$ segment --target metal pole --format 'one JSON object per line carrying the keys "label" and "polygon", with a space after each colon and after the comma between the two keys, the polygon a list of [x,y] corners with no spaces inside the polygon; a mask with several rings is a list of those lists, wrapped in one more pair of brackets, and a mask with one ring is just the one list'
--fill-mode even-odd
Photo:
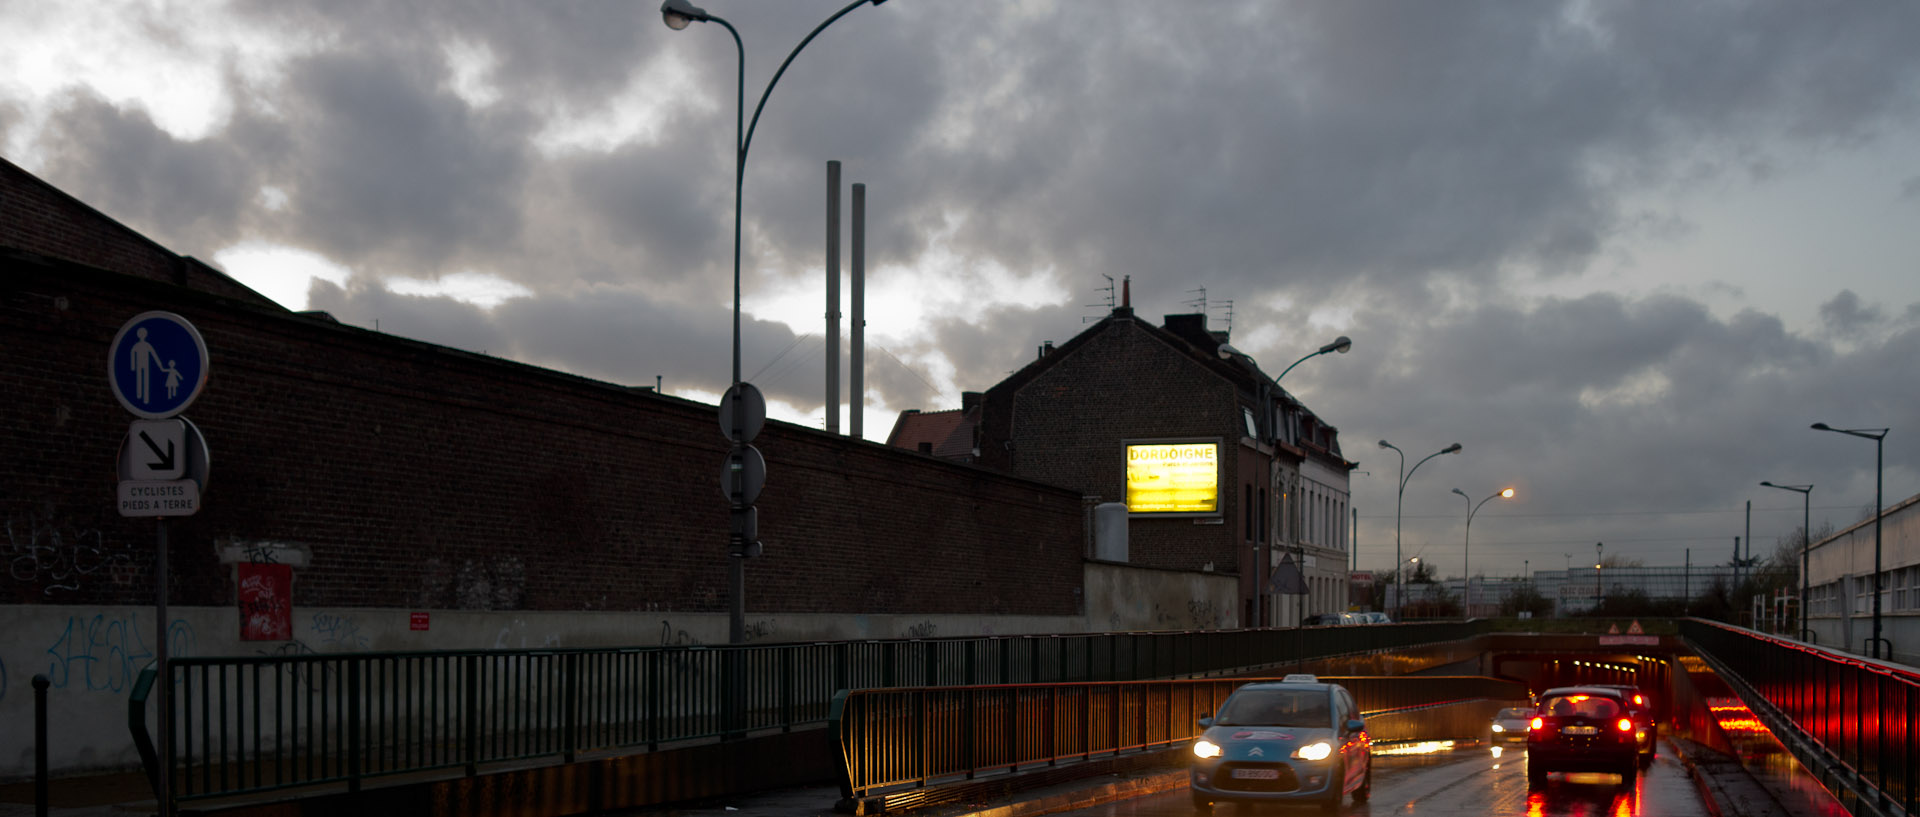
{"label": "metal pole", "polygon": [[1800,616],[1802,640],[1810,643],[1810,624],[1808,617],[1811,534],[1810,529],[1810,493],[1813,486],[1809,485],[1803,493],[1803,549],[1802,592],[1800,600]]}
{"label": "metal pole", "polygon": [[157,721],[160,763],[156,793],[160,817],[169,817],[173,812],[170,799],[170,781],[172,769],[172,686],[169,666],[168,621],[168,551],[167,520],[162,518],[157,520],[156,573],[156,659],[159,708]]}
{"label": "metal pole", "polygon": [[1875,552],[1873,586],[1874,591],[1872,632],[1873,636],[1872,657],[1881,659],[1882,631],[1882,544],[1881,521],[1883,514],[1883,501],[1882,492],[1884,471],[1882,455],[1885,430],[1879,436],[1874,438],[1876,443],[1876,499],[1874,507]]}
{"label": "metal pole", "polygon": [[36,817],[47,817],[50,808],[49,795],[47,690],[51,684],[44,674],[36,674],[30,679],[34,693],[35,721],[34,731],[35,739],[35,762],[34,797]]}

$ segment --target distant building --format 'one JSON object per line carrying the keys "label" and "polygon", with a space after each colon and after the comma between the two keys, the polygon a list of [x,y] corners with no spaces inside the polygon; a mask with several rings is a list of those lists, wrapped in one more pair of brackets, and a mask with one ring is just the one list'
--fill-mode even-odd
{"label": "distant building", "polygon": [[[1808,621],[1817,643],[1861,654],[1872,654],[1866,639],[1872,638],[1875,550],[1875,519],[1870,517],[1811,545],[1807,555],[1809,592]],[[1880,511],[1881,616],[1882,637],[1888,640],[1894,661],[1920,666],[1920,494]]]}
{"label": "distant building", "polygon": [[1236,575],[1242,588],[1238,621],[1288,627],[1304,616],[1347,609],[1349,475],[1355,464],[1341,456],[1337,432],[1286,392],[1250,358],[1227,344],[1227,332],[1210,330],[1204,314],[1169,314],[1161,327],[1139,319],[1124,301],[1107,316],[1062,345],[1042,345],[1035,360],[982,394],[967,393],[960,411],[902,413],[889,444],[1081,491],[1087,503],[1124,501],[1129,507],[1130,562],[1145,566]]}

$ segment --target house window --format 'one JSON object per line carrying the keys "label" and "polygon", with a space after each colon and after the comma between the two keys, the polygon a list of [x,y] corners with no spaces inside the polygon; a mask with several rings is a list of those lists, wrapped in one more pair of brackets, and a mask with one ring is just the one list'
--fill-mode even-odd
{"label": "house window", "polygon": [[1247,436],[1258,440],[1260,436],[1254,412],[1251,408],[1243,407],[1243,418]]}

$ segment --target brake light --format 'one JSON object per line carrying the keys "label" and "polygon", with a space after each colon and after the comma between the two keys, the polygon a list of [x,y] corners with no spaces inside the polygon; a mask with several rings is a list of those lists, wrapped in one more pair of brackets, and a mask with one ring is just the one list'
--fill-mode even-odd
{"label": "brake light", "polygon": [[1632,720],[1627,718],[1621,718],[1616,722],[1616,727],[1619,731],[1626,732],[1631,732],[1635,729]]}
{"label": "brake light", "polygon": [[1636,706],[1641,706],[1645,705],[1645,700],[1641,695],[1637,694],[1633,696],[1633,701]]}
{"label": "brake light", "polygon": [[1542,717],[1534,717],[1531,721],[1529,727],[1530,731],[1543,729],[1544,721]]}

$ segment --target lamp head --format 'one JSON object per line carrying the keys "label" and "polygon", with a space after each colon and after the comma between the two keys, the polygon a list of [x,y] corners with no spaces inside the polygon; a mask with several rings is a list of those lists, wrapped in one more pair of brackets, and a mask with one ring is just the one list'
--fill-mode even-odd
{"label": "lamp head", "polygon": [[1451,493],[1457,494],[1469,499],[1471,498],[1458,488],[1453,488]]}
{"label": "lamp head", "polygon": [[1814,430],[1834,430],[1829,426],[1822,422],[1816,422],[1809,427]]}
{"label": "lamp head", "polygon": [[1439,452],[1444,454],[1451,453],[1455,453],[1461,451],[1463,447],[1460,443],[1455,443]]}
{"label": "lamp head", "polygon": [[1346,336],[1339,336],[1335,341],[1319,348],[1319,353],[1323,354],[1331,352],[1348,353],[1352,346],[1352,342],[1350,338]]}
{"label": "lamp head", "polygon": [[707,12],[685,0],[664,0],[660,10],[666,25],[673,30],[683,30],[696,21],[705,22],[711,19]]}
{"label": "lamp head", "polygon": [[1511,488],[1506,488],[1501,491],[1499,495],[1502,498],[1512,498],[1515,494],[1515,490]]}
{"label": "lamp head", "polygon": [[1383,439],[1378,442],[1378,447],[1383,448],[1393,448],[1393,446],[1387,441]]}

